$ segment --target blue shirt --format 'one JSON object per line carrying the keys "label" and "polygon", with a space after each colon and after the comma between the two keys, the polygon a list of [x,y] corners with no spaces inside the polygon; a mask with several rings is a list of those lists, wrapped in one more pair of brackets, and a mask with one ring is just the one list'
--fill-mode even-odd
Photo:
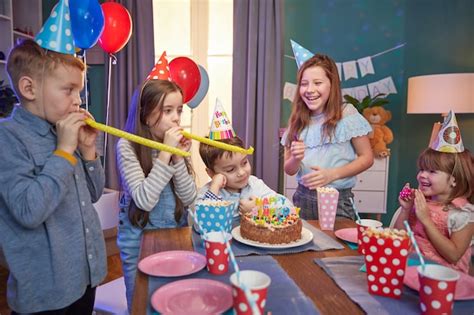
{"label": "blue shirt", "polygon": [[17,107],[9,119],[0,120],[0,245],[3,249],[10,272],[7,291],[8,305],[17,312],[26,313],[63,308],[71,304],[83,295],[88,285],[98,286],[107,273],[104,239],[98,216],[92,204],[99,199],[103,189],[105,180],[104,172],[99,159],[92,161],[84,161],[76,152],[77,164],[73,167],[66,159],[52,154],[57,144],[57,138],[53,127],[46,121],[34,115],[21,107]]}
{"label": "blue shirt", "polygon": [[[305,144],[306,148],[304,157],[296,177],[299,184],[301,177],[313,171],[311,167],[318,166],[322,168],[334,168],[343,166],[355,160],[356,154],[351,142],[352,138],[360,136],[368,135],[372,130],[371,126],[363,116],[350,104],[344,105],[342,119],[337,123],[333,138],[323,137],[323,133],[322,126],[325,120],[324,114],[315,115],[311,117],[310,124],[301,131],[300,138]],[[338,189],[345,189],[354,187],[356,183],[356,175],[351,177],[341,178],[326,185]],[[285,145],[288,132],[287,128],[281,140],[281,144]]]}

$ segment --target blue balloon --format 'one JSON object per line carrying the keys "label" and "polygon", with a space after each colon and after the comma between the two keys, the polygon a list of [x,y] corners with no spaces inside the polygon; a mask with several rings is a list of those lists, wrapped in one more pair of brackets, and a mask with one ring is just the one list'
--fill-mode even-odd
{"label": "blue balloon", "polygon": [[200,86],[199,86],[198,90],[195,95],[187,104],[190,108],[196,108],[202,101],[205,97],[208,91],[209,85],[209,79],[207,71],[200,65],[198,65],[199,70],[201,78]]}
{"label": "blue balloon", "polygon": [[70,0],[69,3],[70,10],[72,31],[76,47],[83,49],[86,49],[90,48],[96,44],[104,28],[104,14],[98,0]]}

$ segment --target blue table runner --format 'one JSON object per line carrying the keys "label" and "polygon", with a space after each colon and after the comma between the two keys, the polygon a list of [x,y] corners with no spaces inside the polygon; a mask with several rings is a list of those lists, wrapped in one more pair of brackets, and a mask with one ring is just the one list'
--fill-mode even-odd
{"label": "blue table runner", "polygon": [[[236,257],[241,270],[257,270],[265,273],[271,278],[271,282],[268,293],[265,313],[270,311],[274,314],[319,314],[318,310],[311,300],[307,297],[281,267],[276,260],[269,256],[251,256],[247,257]],[[149,277],[148,297],[149,302],[152,294],[159,288],[164,285],[178,280],[198,278],[216,280],[230,285],[229,277],[233,273],[233,269],[230,265],[228,274],[218,276],[210,274],[206,269],[192,275],[180,277]],[[148,303],[147,314],[157,314],[152,308],[150,303]],[[233,314],[231,308],[226,314]]]}

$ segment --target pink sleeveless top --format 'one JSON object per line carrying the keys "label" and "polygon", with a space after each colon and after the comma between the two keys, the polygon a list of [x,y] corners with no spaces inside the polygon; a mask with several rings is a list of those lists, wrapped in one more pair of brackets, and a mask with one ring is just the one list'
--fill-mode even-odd
{"label": "pink sleeveless top", "polygon": [[[471,256],[471,246],[469,246],[467,250],[456,264],[451,264],[448,262],[439,254],[430,241],[424,230],[423,224],[417,220],[414,208],[409,215],[409,224],[413,231],[416,240],[424,257],[435,262],[462,272],[467,273],[469,272],[469,267]],[[451,211],[443,211],[444,206],[436,203],[432,203],[427,199],[427,204],[430,210],[430,217],[437,228],[445,237],[450,238],[450,235],[448,227],[448,221]],[[464,211],[462,210],[457,210],[469,202],[464,198],[457,198],[452,201],[452,206],[458,208],[453,211]],[[467,221],[468,224],[469,219]]]}

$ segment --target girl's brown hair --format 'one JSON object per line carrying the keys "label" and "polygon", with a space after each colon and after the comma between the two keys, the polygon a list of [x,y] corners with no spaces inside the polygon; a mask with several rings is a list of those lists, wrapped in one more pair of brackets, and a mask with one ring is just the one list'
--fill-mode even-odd
{"label": "girl's brown hair", "polygon": [[465,149],[463,153],[447,153],[436,151],[430,148],[426,148],[420,155],[417,162],[418,168],[421,170],[438,170],[450,174],[454,177],[456,185],[454,186],[450,195],[446,203],[448,204],[456,198],[461,197],[467,198],[470,203],[474,203],[474,198],[473,194],[474,188],[474,157],[469,150]]}
{"label": "girl's brown hair", "polygon": [[340,88],[340,80],[336,64],[331,58],[325,55],[316,54],[305,62],[300,68],[297,74],[297,90],[295,98],[292,105],[292,111],[289,120],[289,130],[285,145],[289,147],[292,141],[299,139],[299,136],[302,130],[309,125],[311,117],[311,112],[301,97],[299,92],[301,84],[302,77],[305,70],[312,67],[320,67],[325,70],[326,75],[330,81],[331,86],[329,98],[323,109],[326,118],[323,124],[323,138],[331,138],[338,122],[342,117],[342,96]]}
{"label": "girl's brown hair", "polygon": [[[133,96],[125,127],[125,131],[135,134],[142,137],[151,139],[152,135],[147,123],[148,116],[158,107],[159,115],[156,123],[160,123],[162,115],[162,110],[166,96],[174,92],[178,92],[183,95],[181,88],[176,83],[165,80],[147,80],[136,90]],[[137,158],[146,177],[150,172],[153,166],[152,155],[152,149],[148,147],[132,142],[132,146],[137,156]],[[128,215],[131,223],[135,226],[143,228],[149,221],[149,212],[138,208],[132,198]],[[178,224],[184,213],[184,207],[182,202],[175,193],[173,182],[169,181],[176,201],[175,215],[175,220]],[[194,174],[189,160],[185,159],[185,161],[189,174]]]}

